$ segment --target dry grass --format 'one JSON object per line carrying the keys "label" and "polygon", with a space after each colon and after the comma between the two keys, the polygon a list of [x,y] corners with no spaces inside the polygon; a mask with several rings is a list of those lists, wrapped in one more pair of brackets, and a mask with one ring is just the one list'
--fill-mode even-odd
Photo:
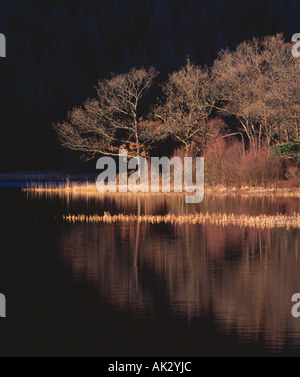
{"label": "dry grass", "polygon": [[[274,195],[284,197],[300,197],[300,188],[278,187],[258,187],[244,186],[240,188],[235,186],[229,187],[222,185],[211,186],[207,185],[205,187],[205,194],[224,195],[249,195],[253,196]],[[67,180],[57,184],[47,183],[45,186],[40,183],[34,183],[28,184],[24,191],[39,193],[80,193],[82,194],[87,193],[95,195],[102,195],[97,189],[95,182],[88,181],[80,183]],[[129,193],[127,194],[140,195],[140,194],[147,195],[156,195],[162,193],[151,193],[149,188],[149,193]],[[169,194],[178,195],[182,194],[186,195],[185,190],[181,193],[173,193],[171,184],[171,192],[162,194]],[[117,195],[118,193],[112,193]]]}
{"label": "dry grass", "polygon": [[300,213],[295,213],[290,216],[279,214],[275,216],[265,215],[252,216],[218,213],[208,214],[210,213],[203,213],[176,215],[172,214],[162,215],[142,215],[140,216],[132,214],[124,214],[112,215],[108,212],[105,212],[103,216],[97,214],[93,215],[83,215],[85,214],[63,216],[63,220],[69,222],[105,223],[126,222],[135,222],[157,224],[163,223],[166,224],[211,224],[221,226],[233,225],[242,227],[247,226],[258,228],[269,228],[280,227],[300,229]]}
{"label": "dry grass", "polygon": [[68,178],[58,184],[56,183],[47,182],[46,184],[43,184],[39,182],[31,183],[27,183],[26,187],[23,191],[44,192],[98,192],[96,186],[95,182],[92,182],[88,181],[80,183],[70,181]]}
{"label": "dry grass", "polygon": [[206,194],[226,195],[257,196],[269,195],[281,197],[293,197],[300,198],[300,188],[278,187],[258,187],[244,186],[240,188],[234,186],[232,187],[227,187],[220,185],[213,187],[209,187],[209,186],[204,189]]}

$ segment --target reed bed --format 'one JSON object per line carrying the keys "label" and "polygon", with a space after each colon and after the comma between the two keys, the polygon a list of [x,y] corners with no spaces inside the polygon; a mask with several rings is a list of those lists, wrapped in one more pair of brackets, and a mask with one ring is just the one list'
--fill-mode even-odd
{"label": "reed bed", "polygon": [[243,187],[239,188],[235,187],[215,186],[217,187],[205,187],[205,193],[208,194],[224,196],[231,196],[235,195],[242,196],[263,196],[270,195],[279,197],[283,197],[300,198],[300,188],[279,188],[257,187]]}
{"label": "reed bed", "polygon": [[[218,185],[213,187],[209,185],[205,185],[205,194],[230,196],[234,195],[243,196],[260,196],[269,195],[281,197],[289,197],[300,198],[300,188],[293,188],[283,187],[279,188],[261,187],[252,187],[248,186],[240,187],[227,187]],[[47,183],[35,182],[27,183],[26,188],[22,189],[27,192],[46,193],[65,193],[69,194],[78,193],[88,193],[92,195],[98,196],[102,194],[97,189],[95,181],[89,181],[89,180],[80,182],[76,181],[71,181],[67,178],[58,183],[46,182]],[[187,195],[184,189],[182,193],[174,193],[171,182],[171,193],[162,193],[165,194],[182,194]],[[149,186],[146,194],[151,195],[156,193],[151,193],[151,189]],[[134,195],[138,195],[145,194],[145,192],[138,193],[134,193]],[[118,181],[117,182],[117,195],[119,190]],[[162,194],[161,190],[161,184],[159,194]]]}
{"label": "reed bed", "polygon": [[91,192],[96,193],[98,192],[96,186],[95,182],[86,181],[81,182],[73,181],[73,182],[67,179],[59,183],[48,182],[44,183],[38,182],[31,182],[26,184],[26,188],[24,188],[24,191],[30,191],[42,193],[50,193],[63,192],[67,193],[86,192]]}
{"label": "reed bed", "polygon": [[62,220],[72,223],[82,222],[91,223],[102,223],[135,222],[157,224],[211,224],[221,226],[233,225],[243,227],[245,226],[259,228],[266,228],[283,227],[287,228],[300,229],[300,213],[295,213],[291,215],[278,214],[273,216],[271,215],[261,215],[255,216],[218,213],[202,213],[177,215],[173,214],[161,215],[148,215],[122,214],[113,215],[108,212],[104,212],[102,216],[97,214],[91,215],[86,215],[82,214],[76,215],[64,215]]}

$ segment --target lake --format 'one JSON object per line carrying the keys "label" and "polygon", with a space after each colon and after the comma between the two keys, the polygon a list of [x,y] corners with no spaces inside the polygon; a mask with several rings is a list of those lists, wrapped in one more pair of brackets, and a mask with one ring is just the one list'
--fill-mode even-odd
{"label": "lake", "polygon": [[275,215],[281,213],[289,215],[299,211],[299,198],[263,196],[221,196],[205,195],[204,202],[197,204],[185,204],[184,196],[178,195],[112,194],[100,195],[33,193],[22,192],[20,187],[1,187],[0,192],[1,251],[0,256],[0,292],[5,294],[7,302],[7,318],[0,318],[0,355],[17,356],[209,356],[300,355],[300,319],[292,316],[292,295],[300,291],[300,229],[242,227],[233,225],[221,226],[206,224],[154,224],[133,222],[99,223],[71,223],[63,221],[63,214],[103,214],[105,210],[113,214],[184,214],[202,212],[215,212],[256,215],[261,214]]}

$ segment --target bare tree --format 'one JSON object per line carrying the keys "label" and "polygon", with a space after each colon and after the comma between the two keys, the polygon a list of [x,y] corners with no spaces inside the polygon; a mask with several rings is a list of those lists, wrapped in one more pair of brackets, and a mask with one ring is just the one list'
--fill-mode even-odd
{"label": "bare tree", "polygon": [[272,91],[273,93],[273,109],[275,109],[275,114],[273,122],[274,126],[274,140],[280,143],[295,139],[300,137],[300,129],[299,125],[300,119],[300,61],[292,56],[290,44],[285,44],[285,54],[284,52],[278,56],[273,53],[273,60],[271,66],[271,76],[273,79],[274,86]]}
{"label": "bare tree", "polygon": [[291,54],[291,45],[283,40],[283,35],[273,36],[242,42],[233,53],[227,50],[221,52],[214,64],[212,72],[215,93],[218,100],[218,110],[225,115],[236,116],[241,126],[241,130],[245,135],[254,149],[259,149],[265,139],[269,145],[295,134],[297,134],[300,109],[299,105],[300,85],[299,65]]}
{"label": "bare tree", "polygon": [[263,67],[260,54],[260,44],[258,40],[254,40],[253,43],[244,42],[240,44],[234,52],[227,50],[221,52],[214,64],[213,70],[214,86],[220,107],[218,109],[226,115],[233,115],[237,118],[241,125],[241,129],[246,135],[250,143],[254,143],[259,134],[259,130],[257,127],[258,119],[257,108],[261,107],[260,112],[264,112],[264,102],[259,94],[263,87],[261,79]]}
{"label": "bare tree", "polygon": [[146,69],[143,68],[138,70],[132,69],[129,73],[125,74],[112,75],[110,79],[99,80],[96,87],[97,95],[97,99],[87,100],[80,108],[75,108],[69,112],[67,120],[54,126],[57,132],[62,145],[70,149],[84,152],[85,156],[89,158],[93,158],[97,154],[113,155],[117,154],[120,147],[127,148],[139,155],[146,152],[140,137],[139,123],[143,121],[143,112],[141,108],[141,101],[144,95],[152,86],[157,73],[154,68]]}
{"label": "bare tree", "polygon": [[208,69],[193,65],[188,58],[186,66],[175,72],[169,75],[169,79],[163,86],[164,102],[155,109],[155,118],[163,124],[163,129],[160,137],[171,136],[176,140],[183,144],[186,149],[190,147],[193,140],[197,137],[200,142],[200,149],[204,146],[207,133],[207,120],[213,108],[214,102],[214,97],[211,88],[211,81],[210,74]]}

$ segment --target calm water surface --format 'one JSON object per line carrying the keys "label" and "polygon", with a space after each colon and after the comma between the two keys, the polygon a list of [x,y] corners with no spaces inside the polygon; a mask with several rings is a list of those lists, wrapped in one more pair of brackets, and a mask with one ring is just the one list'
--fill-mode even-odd
{"label": "calm water surface", "polygon": [[190,213],[202,211],[244,214],[290,214],[299,210],[299,199],[266,197],[206,197],[202,204],[186,205],[182,196],[142,196],[125,195],[99,196],[26,194],[19,188],[1,187],[0,192],[0,229],[1,241],[0,264],[0,292],[5,294],[7,299],[7,318],[0,320],[0,355],[35,356],[194,356],[237,355],[300,355],[300,319],[291,317],[292,295],[300,290],[300,231],[281,228],[257,229],[246,227],[183,224],[179,225],[122,223],[106,224],[66,223],[62,221],[63,214],[101,214],[106,211],[138,214]]}

